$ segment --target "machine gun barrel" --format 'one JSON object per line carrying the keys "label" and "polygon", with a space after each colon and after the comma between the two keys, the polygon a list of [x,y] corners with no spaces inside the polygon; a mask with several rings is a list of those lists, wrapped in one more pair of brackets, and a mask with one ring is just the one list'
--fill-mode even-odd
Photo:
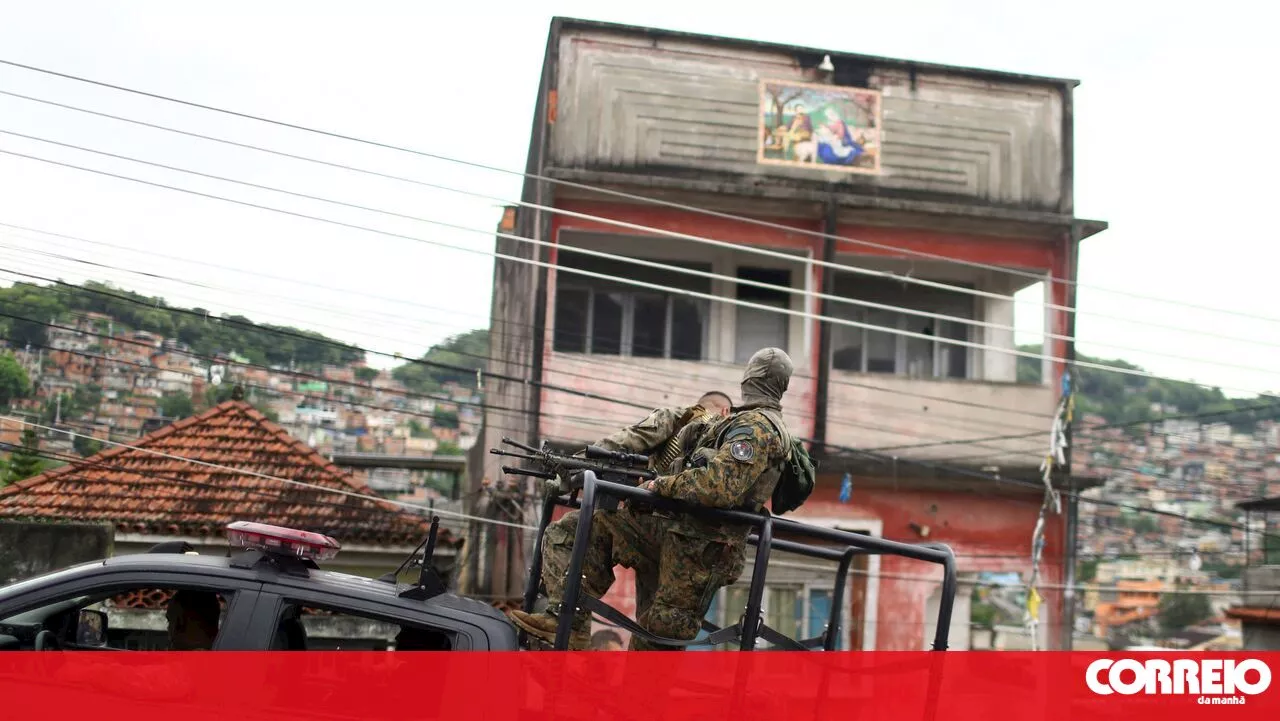
{"label": "machine gun barrel", "polygon": [[557,476],[553,473],[546,472],[528,469],[516,468],[502,465],[501,470],[505,473],[513,475],[521,475],[544,479],[545,480],[556,480]]}

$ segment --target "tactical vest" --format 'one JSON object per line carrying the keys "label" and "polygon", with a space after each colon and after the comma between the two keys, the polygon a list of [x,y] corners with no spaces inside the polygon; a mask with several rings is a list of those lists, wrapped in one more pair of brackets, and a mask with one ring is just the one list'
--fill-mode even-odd
{"label": "tactical vest", "polygon": [[670,472],[671,467],[683,454],[681,431],[692,423],[701,422],[711,416],[701,405],[694,405],[687,409],[677,421],[670,438],[652,457],[652,468],[661,474]]}

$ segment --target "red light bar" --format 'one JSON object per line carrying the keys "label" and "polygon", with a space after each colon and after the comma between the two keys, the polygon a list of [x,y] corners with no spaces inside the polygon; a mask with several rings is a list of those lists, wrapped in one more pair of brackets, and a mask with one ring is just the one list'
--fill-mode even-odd
{"label": "red light bar", "polygon": [[229,543],[234,547],[260,550],[268,554],[286,555],[310,559],[317,562],[334,558],[340,549],[340,544],[333,538],[320,534],[264,524],[243,521],[230,524],[226,527]]}

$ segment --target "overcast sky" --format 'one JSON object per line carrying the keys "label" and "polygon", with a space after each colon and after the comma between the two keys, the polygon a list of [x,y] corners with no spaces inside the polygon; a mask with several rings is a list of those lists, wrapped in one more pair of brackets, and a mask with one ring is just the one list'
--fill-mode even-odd
{"label": "overcast sky", "polygon": [[[1280,324],[1117,296],[1102,287],[1279,318],[1273,169],[1280,164],[1268,75],[1277,65],[1273,10],[1260,3],[1217,2],[1196,12],[1155,2],[918,1],[788,11],[774,2],[521,2],[486,4],[474,14],[435,11],[440,3],[220,2],[197,12],[190,3],[0,0],[0,58],[508,169],[522,169],[549,20],[562,15],[937,62],[1075,78],[1076,214],[1112,224],[1082,246],[1079,333],[1081,353],[1129,359],[1161,374],[1242,389],[1279,389]],[[310,328],[372,348],[414,356],[448,335],[487,324],[493,268],[489,257],[258,210],[0,154],[0,220],[129,248],[50,240],[0,227],[0,268],[78,282],[94,277],[184,304]],[[471,232],[348,209],[61,148],[0,133],[0,148],[481,251],[490,251],[500,203],[332,170],[0,96],[0,129],[464,226]],[[520,178],[240,120],[0,65],[1,89],[507,198],[517,198]],[[215,291],[33,254],[34,249],[217,286]],[[1018,327],[1037,332],[1041,309],[1021,305]],[[1268,341],[1270,347],[1209,337],[1196,330]],[[1206,359],[1198,362],[1161,357],[1160,353]],[[282,280],[233,272],[222,267],[248,270]],[[1145,348],[1147,353],[1115,349],[1105,344]],[[1137,324],[1097,316],[1136,318]],[[1144,322],[1184,329],[1151,329]]]}

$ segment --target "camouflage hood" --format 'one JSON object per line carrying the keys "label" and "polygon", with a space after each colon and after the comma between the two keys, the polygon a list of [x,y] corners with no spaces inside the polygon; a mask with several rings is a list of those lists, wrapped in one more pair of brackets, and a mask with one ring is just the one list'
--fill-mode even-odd
{"label": "camouflage hood", "polygon": [[780,411],[782,398],[788,388],[795,367],[790,358],[783,350],[776,348],[766,348],[755,353],[747,363],[741,383],[742,401],[740,409],[757,408],[767,408]]}

